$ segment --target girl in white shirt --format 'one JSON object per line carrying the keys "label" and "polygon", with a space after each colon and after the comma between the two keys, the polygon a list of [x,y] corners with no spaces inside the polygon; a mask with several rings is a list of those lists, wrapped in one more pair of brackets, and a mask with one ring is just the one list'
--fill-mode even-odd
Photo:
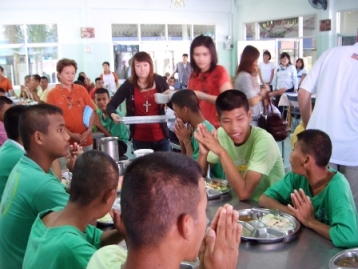
{"label": "girl in white shirt", "polygon": [[297,76],[298,80],[298,88],[299,88],[301,84],[305,77],[306,77],[307,73],[306,69],[304,67],[304,62],[302,58],[298,58],[296,61]]}
{"label": "girl in white shirt", "polygon": [[271,62],[270,63],[271,57],[271,56],[270,52],[266,50],[263,54],[263,62],[259,63],[259,74],[262,85],[264,85],[266,84],[270,86],[271,92],[272,90],[272,81],[274,76],[275,64]]}
{"label": "girl in white shirt", "polygon": [[283,52],[280,56],[281,64],[276,68],[276,72],[273,81],[273,92],[269,93],[269,97],[275,97],[275,105],[278,107],[279,102],[282,94],[286,92],[292,92],[297,91],[298,87],[297,71],[290,61],[290,57],[288,53]]}

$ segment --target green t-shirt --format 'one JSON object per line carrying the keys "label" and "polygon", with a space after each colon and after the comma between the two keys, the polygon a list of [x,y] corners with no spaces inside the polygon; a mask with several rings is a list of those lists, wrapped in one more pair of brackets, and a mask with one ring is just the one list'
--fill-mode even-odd
{"label": "green t-shirt", "polygon": [[[235,146],[233,141],[226,133],[221,126],[218,130],[218,139],[222,147],[226,150],[237,169],[244,178],[248,170],[257,172],[263,174],[260,181],[251,195],[250,199],[257,201],[263,192],[269,187],[284,177],[284,167],[280,151],[278,145],[270,134],[264,130],[258,127],[252,126],[250,135],[247,141],[243,145]],[[211,152],[210,151],[206,160],[210,163],[217,163],[220,161],[218,156]]]}
{"label": "green t-shirt", "polygon": [[23,155],[12,171],[7,182],[0,205],[0,265],[6,265],[6,269],[16,269],[21,268],[30,231],[33,224],[38,214],[44,210],[58,206],[66,206],[68,199],[68,195],[65,190],[65,186],[59,182],[58,178],[51,172],[46,174],[39,165],[25,155]]}
{"label": "green t-shirt", "polygon": [[24,155],[25,152],[22,146],[15,141],[10,139],[7,139],[4,144],[0,147],[0,202],[4,191],[6,183],[11,172],[14,167],[20,159],[22,155]]}
{"label": "green t-shirt", "polygon": [[[103,114],[103,112],[99,109],[96,111],[100,118],[101,123],[104,127],[106,130],[110,132],[112,136],[117,137],[122,141],[125,143],[127,143],[129,139],[129,133],[126,125],[122,123],[120,124],[115,124],[112,119],[108,116],[104,119]],[[121,111],[117,109],[116,112],[119,116],[123,117],[124,116],[122,112]]]}
{"label": "green t-shirt", "polygon": [[24,259],[23,266],[24,269],[28,269],[49,268],[53,269],[74,268],[81,268],[85,269],[90,259],[97,249],[101,248],[101,237],[102,231],[89,224],[83,233],[75,227],[70,225],[53,227],[49,228],[44,225],[42,218],[48,213],[61,210],[63,208],[55,208],[40,213],[36,219],[32,227]]}
{"label": "green t-shirt", "polygon": [[[226,177],[225,176],[221,163],[216,163],[210,166],[210,177],[212,178],[216,178],[223,179]],[[193,153],[192,158],[196,161],[199,155],[199,145],[193,134],[191,137],[191,143],[193,151]],[[206,127],[209,132],[211,133],[215,128],[211,123],[206,120],[202,122]]]}
{"label": "green t-shirt", "polygon": [[335,174],[325,188],[318,195],[314,196],[312,195],[308,181],[304,176],[291,173],[290,171],[284,178],[284,179],[270,187],[264,194],[269,197],[276,200],[280,203],[284,205],[292,204],[292,202],[290,194],[295,190],[303,189],[306,195],[310,197],[314,210],[315,218],[319,221],[330,226],[329,233],[333,243],[337,247],[343,247],[347,248],[358,247],[358,228],[357,211],[349,184],[344,175],[331,168],[330,169]]}
{"label": "green t-shirt", "polygon": [[100,248],[94,255],[93,255],[88,264],[87,269],[119,269],[125,263],[127,256],[127,251],[123,248],[117,245],[111,245]]}

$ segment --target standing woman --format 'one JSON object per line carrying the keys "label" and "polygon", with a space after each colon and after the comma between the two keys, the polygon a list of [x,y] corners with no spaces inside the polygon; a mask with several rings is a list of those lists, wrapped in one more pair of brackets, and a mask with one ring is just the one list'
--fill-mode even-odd
{"label": "standing woman", "polygon": [[199,105],[205,119],[207,120],[217,128],[219,127],[215,103],[217,96],[222,92],[233,88],[230,76],[223,66],[217,65],[217,54],[213,40],[207,36],[200,35],[193,40],[190,49],[190,63],[193,70],[188,82],[188,89],[194,90],[199,100]]}
{"label": "standing woman", "polygon": [[47,99],[47,103],[52,104],[61,108],[63,112],[63,116],[65,121],[65,130],[69,135],[71,144],[75,143],[75,142],[82,146],[84,151],[92,150],[93,146],[92,132],[93,120],[93,111],[89,122],[89,126],[87,128],[83,122],[85,106],[90,106],[94,112],[96,108],[87,91],[84,87],[73,83],[74,81],[77,69],[77,63],[73,60],[64,58],[58,61],[56,68],[57,70],[57,74],[60,84],[57,84],[55,88],[49,92]]}
{"label": "standing woman", "polygon": [[267,94],[270,90],[269,86],[265,83],[261,88],[258,81],[258,59],[260,55],[259,51],[254,47],[249,45],[244,48],[238,68],[235,81],[235,89],[242,91],[248,99],[250,107],[252,114],[252,119],[250,125],[257,126],[257,122],[261,112],[263,111],[262,101]]}
{"label": "standing woman", "polygon": [[[154,73],[153,63],[150,55],[145,52],[139,52],[135,54],[131,63],[131,77],[124,82],[119,88],[107,106],[107,112],[115,123],[119,123],[120,117],[116,112],[117,107],[126,99],[127,116],[142,116],[165,115],[165,110],[164,105],[160,105],[155,102],[154,97],[154,93],[162,93],[169,88],[165,78]],[[141,149],[152,149],[156,151],[170,151],[170,144],[168,139],[169,135],[167,123],[140,124],[130,125],[131,136],[133,141],[133,146],[134,150]]]}
{"label": "standing woman", "polygon": [[118,78],[115,72],[110,71],[110,66],[109,62],[104,61],[102,65],[104,71],[101,75],[100,73],[100,78],[103,80],[104,84],[104,88],[108,89],[112,93],[116,91],[117,89],[118,82]]}
{"label": "standing woman", "polygon": [[263,54],[263,62],[259,63],[259,74],[261,82],[263,85],[268,84],[272,92],[272,82],[274,75],[275,64],[271,62],[270,63],[271,57],[271,56],[270,52],[266,50]]}
{"label": "standing woman", "polygon": [[295,66],[292,65],[289,54],[283,51],[280,56],[280,64],[277,68],[273,81],[273,92],[269,93],[269,97],[275,97],[275,105],[277,108],[282,94],[286,92],[292,92],[297,91],[298,87],[297,72]]}
{"label": "standing woman", "polygon": [[306,77],[307,73],[306,69],[304,67],[304,62],[302,58],[298,58],[296,61],[296,66],[298,82],[298,88],[299,88],[301,84],[305,77]]}

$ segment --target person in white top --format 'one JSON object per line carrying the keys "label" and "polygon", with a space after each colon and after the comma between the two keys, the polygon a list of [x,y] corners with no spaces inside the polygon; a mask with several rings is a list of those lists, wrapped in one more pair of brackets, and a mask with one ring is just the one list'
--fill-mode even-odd
{"label": "person in white top", "polygon": [[266,50],[263,54],[263,62],[259,63],[259,74],[262,85],[266,84],[270,86],[271,92],[272,90],[272,82],[274,75],[275,64],[271,62],[270,63],[271,57],[271,56],[270,52]]}
{"label": "person in white top", "polygon": [[[350,184],[354,198],[355,204],[358,205],[358,117],[358,97],[357,99],[358,79],[357,73],[358,67],[358,43],[352,46],[347,46],[337,47],[324,52],[316,62],[311,70],[303,81],[298,94],[299,107],[301,112],[303,122],[307,129],[319,129],[325,132],[330,136],[333,146],[333,150],[329,165],[339,170],[348,180]],[[311,95],[316,94],[315,109],[312,112]]]}
{"label": "person in white top", "polygon": [[269,93],[269,97],[275,97],[275,105],[278,107],[279,102],[282,94],[286,92],[293,92],[298,90],[297,72],[295,66],[292,65],[289,54],[283,51],[280,56],[281,64],[277,67],[275,75],[273,81],[273,92]]}
{"label": "person in white top", "polygon": [[257,121],[260,115],[263,110],[262,102],[264,98],[270,90],[269,86],[266,84],[260,87],[258,80],[258,59],[261,53],[254,47],[249,45],[244,48],[241,58],[240,63],[238,67],[237,74],[234,85],[236,89],[242,91],[246,96],[249,102],[251,113],[252,111],[252,119],[249,125],[258,126]]}
{"label": "person in white top", "polygon": [[296,61],[296,66],[298,82],[298,87],[300,87],[302,82],[306,76],[307,74],[307,72],[305,68],[304,67],[304,62],[302,58],[298,58]]}
{"label": "person in white top", "polygon": [[104,83],[104,87],[112,92],[114,92],[117,90],[118,78],[116,74],[116,73],[110,71],[110,66],[109,62],[103,62],[102,66],[104,71],[100,76]]}

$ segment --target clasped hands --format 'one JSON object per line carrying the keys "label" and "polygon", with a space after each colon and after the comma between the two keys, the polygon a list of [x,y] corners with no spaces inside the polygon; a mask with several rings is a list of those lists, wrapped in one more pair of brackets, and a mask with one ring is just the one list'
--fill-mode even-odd
{"label": "clasped hands", "polygon": [[241,241],[242,226],[237,221],[239,217],[238,211],[234,210],[232,206],[226,203],[224,206],[219,208],[216,213],[209,227],[208,227],[200,248],[199,255],[201,269],[215,269],[219,268],[232,269],[236,268],[239,254],[239,245]]}
{"label": "clasped hands", "polygon": [[217,131],[213,129],[212,133],[209,132],[204,124],[202,124],[202,123],[198,125],[197,129],[194,134],[195,139],[197,140],[199,145],[199,149],[202,154],[208,154],[209,151],[212,151],[214,154],[219,155],[222,150],[224,150],[223,148],[220,144],[217,137]]}
{"label": "clasped hands", "polygon": [[178,118],[177,118],[175,122],[174,132],[179,140],[179,141],[186,142],[190,141],[191,136],[193,131],[191,127],[192,126],[186,126],[182,120]]}
{"label": "clasped hands", "polygon": [[293,205],[288,205],[289,210],[290,209],[292,213],[303,225],[308,226],[315,218],[314,213],[314,209],[312,203],[310,199],[301,188],[299,191],[295,190],[291,194],[291,198]]}

